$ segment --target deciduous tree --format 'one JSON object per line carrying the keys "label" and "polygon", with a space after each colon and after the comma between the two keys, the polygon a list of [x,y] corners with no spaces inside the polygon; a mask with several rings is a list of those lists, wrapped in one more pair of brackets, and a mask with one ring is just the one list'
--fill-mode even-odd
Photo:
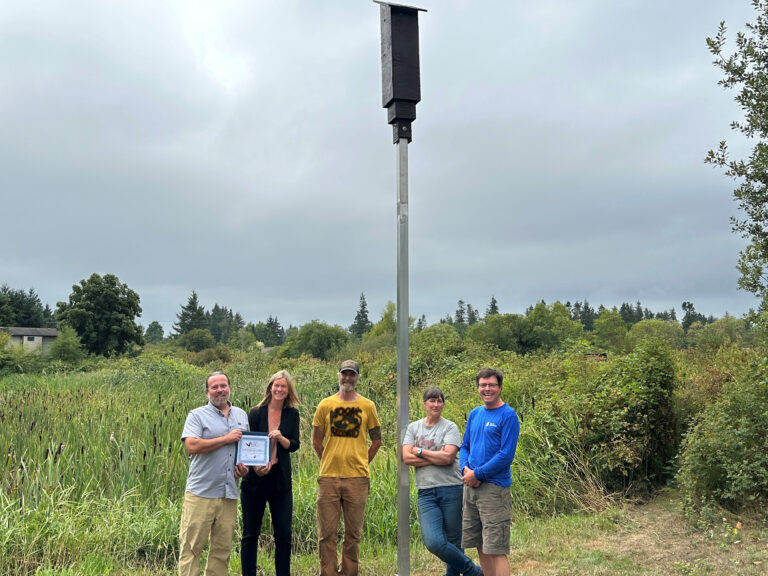
{"label": "deciduous tree", "polygon": [[626,343],[627,325],[621,317],[617,308],[615,306],[610,310],[603,308],[594,323],[594,328],[592,332],[592,338],[595,344],[604,348],[619,352],[625,351]]}
{"label": "deciduous tree", "polygon": [[144,337],[145,341],[149,343],[158,344],[162,342],[164,335],[164,331],[160,323],[156,321],[152,321],[148,326],[145,332]]}
{"label": "deciduous tree", "polygon": [[727,143],[721,140],[718,149],[708,151],[705,161],[724,170],[725,174],[738,182],[733,194],[744,217],[731,219],[733,229],[749,242],[740,253],[738,267],[740,271],[739,287],[753,293],[761,299],[764,309],[768,304],[768,0],[753,0],[752,4],[757,14],[754,22],[746,24],[746,31],[737,33],[735,40],[736,51],[731,54],[726,53],[726,22],[721,22],[716,35],[706,40],[709,50],[714,57],[713,63],[724,75],[718,83],[723,88],[736,91],[735,99],[744,114],[744,120],[731,122],[731,128],[745,137],[747,141],[755,143],[748,157],[735,159],[729,157]]}
{"label": "deciduous tree", "polygon": [[216,342],[209,330],[197,328],[184,333],[177,340],[178,344],[190,351],[195,352],[199,352],[206,349],[216,347]]}
{"label": "deciduous tree", "polygon": [[346,330],[338,326],[331,326],[318,320],[314,320],[288,335],[286,339],[287,352],[290,357],[298,357],[303,354],[307,354],[319,359],[328,360],[333,352],[342,346],[347,340],[348,336]]}
{"label": "deciduous tree", "polygon": [[467,339],[496,346],[502,350],[507,350],[522,354],[533,351],[539,347],[539,343],[536,339],[532,326],[526,317],[518,314],[491,314],[468,329],[467,334]]}
{"label": "deciduous tree", "polygon": [[98,355],[109,356],[126,352],[135,344],[141,346],[144,342],[141,328],[133,320],[141,315],[140,296],[119,280],[117,276],[110,274],[102,276],[94,273],[86,280],[81,280],[79,284],[73,286],[68,302],[58,302],[56,315],[59,321],[72,327],[78,334],[83,345],[87,351]]}
{"label": "deciduous tree", "polygon": [[674,321],[657,319],[652,318],[650,319],[644,319],[632,325],[627,334],[627,341],[630,347],[634,348],[643,341],[650,339],[664,341],[671,349],[681,349],[685,347],[685,336],[682,328],[680,324]]}
{"label": "deciduous tree", "polygon": [[374,338],[385,335],[389,335],[396,336],[397,324],[396,307],[395,303],[388,301],[383,311],[382,312],[380,320],[374,325],[366,336],[368,338]]}

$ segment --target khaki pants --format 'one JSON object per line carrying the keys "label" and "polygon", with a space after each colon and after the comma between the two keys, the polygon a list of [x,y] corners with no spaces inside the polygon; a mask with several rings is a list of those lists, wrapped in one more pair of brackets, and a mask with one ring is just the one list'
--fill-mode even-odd
{"label": "khaki pants", "polygon": [[[320,567],[320,576],[358,576],[359,548],[366,504],[370,486],[369,477],[349,478],[321,477],[318,480],[317,515]],[[341,511],[344,515],[344,536],[341,565],[338,564],[337,547],[337,534]]]}
{"label": "khaki pants", "polygon": [[206,541],[210,540],[209,551],[205,571],[205,576],[228,576],[229,558],[237,517],[237,500],[221,498],[204,498],[185,492],[180,529],[180,556],[178,566],[179,576],[199,576],[199,560]]}

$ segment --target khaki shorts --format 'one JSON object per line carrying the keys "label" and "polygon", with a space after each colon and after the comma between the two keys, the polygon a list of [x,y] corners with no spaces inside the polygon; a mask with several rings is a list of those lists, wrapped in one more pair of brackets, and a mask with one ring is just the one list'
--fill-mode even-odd
{"label": "khaki shorts", "polygon": [[510,549],[511,496],[509,487],[502,487],[492,483],[483,482],[478,488],[464,487],[463,502],[462,543],[463,548],[477,548],[485,554],[494,555],[507,555]]}

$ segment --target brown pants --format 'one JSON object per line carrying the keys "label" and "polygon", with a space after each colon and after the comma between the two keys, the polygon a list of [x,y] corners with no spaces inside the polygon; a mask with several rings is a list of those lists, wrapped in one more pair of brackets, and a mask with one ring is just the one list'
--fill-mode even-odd
{"label": "brown pants", "polygon": [[[370,482],[368,477],[349,478],[321,477],[318,480],[317,509],[317,519],[321,576],[357,576],[359,564],[359,546],[363,524],[366,504],[370,488]],[[337,534],[341,511],[344,515],[344,539],[342,547],[342,559],[339,567],[337,551]]]}

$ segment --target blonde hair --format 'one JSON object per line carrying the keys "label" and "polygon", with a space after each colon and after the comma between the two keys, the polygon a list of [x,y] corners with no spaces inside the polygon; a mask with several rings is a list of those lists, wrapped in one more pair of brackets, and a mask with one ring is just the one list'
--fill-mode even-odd
{"label": "blonde hair", "polygon": [[259,407],[267,405],[271,402],[272,396],[272,384],[278,379],[285,379],[288,385],[288,394],[284,402],[284,407],[294,407],[300,405],[300,403],[293,378],[287,370],[280,370],[271,376],[262,401],[257,406]]}

